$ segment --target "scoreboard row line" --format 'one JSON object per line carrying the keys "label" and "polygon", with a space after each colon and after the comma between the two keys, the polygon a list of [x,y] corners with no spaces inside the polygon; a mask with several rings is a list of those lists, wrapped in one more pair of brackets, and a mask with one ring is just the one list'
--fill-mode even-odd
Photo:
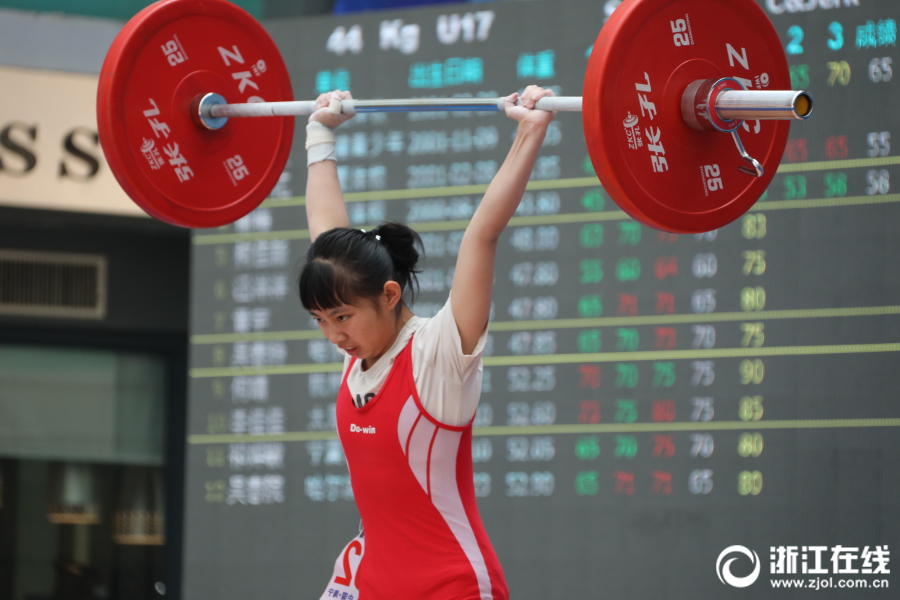
{"label": "scoreboard row line", "polygon": [[[545,355],[492,356],[483,358],[484,367],[501,366],[552,365],[566,364],[679,360],[700,360],[718,358],[759,358],[789,356],[803,356],[900,352],[900,343],[885,343],[881,344],[860,344],[765,347],[648,351]],[[205,378],[256,375],[284,375],[334,372],[343,371],[343,363],[336,362],[320,364],[314,363],[250,367],[227,367],[191,368],[188,373],[191,378]]]}
{"label": "scoreboard row line", "polygon": [[[668,325],[702,323],[771,320],[883,316],[900,314],[900,305],[889,306],[811,309],[771,310],[767,311],[714,313],[582,318],[550,320],[508,321],[492,322],[489,326],[489,332],[533,330],[537,329],[558,329],[615,326]],[[191,344],[196,345],[261,341],[302,341],[325,338],[319,329],[241,334],[195,334],[190,337]]]}
{"label": "scoreboard row line", "polygon": [[[879,195],[759,202],[749,209],[752,212],[792,209],[828,208],[895,203],[900,202],[900,194]],[[509,223],[509,227],[632,220],[624,211],[607,211],[535,216],[513,217]],[[286,240],[309,240],[309,229],[286,230],[250,233],[196,234],[192,237],[192,244],[197,245],[228,244],[249,241]],[[469,224],[468,220],[462,220],[414,223],[413,228],[420,233],[465,230]],[[367,227],[375,227],[374,223]]]}
{"label": "scoreboard row line", "polygon": [[[866,419],[817,419],[752,421],[665,422],[660,423],[569,424],[530,426],[503,426],[477,427],[473,429],[473,436],[569,435],[620,433],[647,433],[754,430],[797,430],[900,427],[900,418],[870,418]],[[195,434],[187,436],[187,443],[195,445],[261,442],[300,442],[333,439],[339,437],[336,431],[302,431],[274,434]]]}
{"label": "scoreboard row line", "polygon": [[[447,196],[471,195],[485,193],[488,185],[475,185],[389,190],[349,193],[344,195],[345,202],[353,202],[379,200],[403,200]],[[793,173],[814,171],[839,170],[854,168],[873,168],[900,164],[900,157],[884,157],[879,158],[840,160],[779,165],[778,173]],[[527,191],[553,190],[580,187],[593,187],[601,185],[596,177],[580,177],[528,182]],[[299,206],[305,206],[305,196],[299,196],[281,199],[268,199],[260,206],[273,208]],[[218,239],[221,234],[205,234],[197,232],[194,236],[194,244],[223,243],[206,238]],[[219,229],[227,229],[229,225]]]}
{"label": "scoreboard row line", "polygon": [[[488,184],[472,185],[373,191],[344,193],[344,198],[346,202],[381,200],[397,200],[444,196],[449,195],[462,195],[483,193],[487,190]],[[883,157],[790,163],[781,163],[776,173],[783,174],[859,168],[876,168],[900,164],[900,155]],[[527,185],[526,191],[535,191],[576,187],[586,187],[599,185],[599,180],[595,177],[578,177],[530,181]],[[305,196],[297,196],[286,198],[271,198],[264,201],[262,207],[305,206]]]}

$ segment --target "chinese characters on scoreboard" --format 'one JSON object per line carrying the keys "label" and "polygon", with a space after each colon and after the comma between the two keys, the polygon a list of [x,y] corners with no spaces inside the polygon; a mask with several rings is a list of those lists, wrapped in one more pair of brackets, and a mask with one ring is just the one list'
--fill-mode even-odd
{"label": "chinese characters on scoreboard", "polygon": [[[227,468],[230,474],[225,481],[220,499],[230,506],[252,506],[285,503],[287,463],[285,442],[276,441],[252,441],[252,436],[282,434],[288,429],[284,405],[272,403],[271,384],[268,374],[233,375],[223,394],[231,400],[228,412],[210,419],[210,433],[246,436],[247,441],[210,447],[211,460]],[[291,295],[290,248],[288,240],[239,241],[232,246],[230,260],[221,260],[218,264],[232,264],[232,280],[225,283],[225,293],[221,295],[230,309],[224,320],[233,333],[246,335],[250,341],[236,341],[225,351],[217,352],[215,358],[218,365],[247,370],[286,364],[289,358],[287,341],[279,340],[269,341],[252,339],[254,335],[269,331],[277,308]],[[273,223],[272,210],[260,208],[235,223],[237,233],[258,233],[271,231]]]}

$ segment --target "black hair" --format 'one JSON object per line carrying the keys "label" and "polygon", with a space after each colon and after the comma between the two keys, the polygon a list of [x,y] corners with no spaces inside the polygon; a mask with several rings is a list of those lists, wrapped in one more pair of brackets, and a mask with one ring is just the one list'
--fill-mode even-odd
{"label": "black hair", "polygon": [[[305,264],[300,274],[298,284],[301,305],[307,310],[327,310],[344,304],[359,306],[361,301],[372,300],[382,294],[385,282],[393,280],[399,284],[404,295],[409,292],[409,301],[413,301],[418,290],[416,274],[421,272],[415,268],[421,253],[415,247],[423,248],[421,238],[412,229],[400,223],[385,222],[369,232],[350,228],[335,228],[320,234],[308,249]],[[397,312],[402,309],[402,301],[397,306]]]}

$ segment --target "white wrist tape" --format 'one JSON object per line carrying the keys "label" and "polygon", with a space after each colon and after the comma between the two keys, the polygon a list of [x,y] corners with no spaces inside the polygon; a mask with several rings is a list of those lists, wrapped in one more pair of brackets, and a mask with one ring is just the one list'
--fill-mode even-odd
{"label": "white wrist tape", "polygon": [[306,129],[306,144],[305,146],[307,150],[316,145],[326,143],[335,143],[335,138],[334,131],[330,128],[317,121],[312,121],[307,124]]}
{"label": "white wrist tape", "polygon": [[335,136],[333,130],[317,121],[314,121],[307,124],[306,130],[307,134],[306,139],[307,159],[308,166],[314,163],[326,160],[332,160],[336,161],[335,151]]}

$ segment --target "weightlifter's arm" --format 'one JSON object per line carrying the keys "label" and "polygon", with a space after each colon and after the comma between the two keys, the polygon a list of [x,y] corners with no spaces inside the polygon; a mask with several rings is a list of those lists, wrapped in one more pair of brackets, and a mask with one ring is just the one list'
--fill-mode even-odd
{"label": "weightlifter's arm", "polygon": [[308,175],[306,190],[306,211],[311,241],[315,240],[318,235],[333,228],[349,226],[349,220],[338,178],[334,150],[334,129],[353,116],[330,112],[329,107],[333,99],[348,99],[352,97],[349,92],[336,91],[320,95],[317,100],[317,109],[309,118],[307,129]]}
{"label": "weightlifter's arm", "polygon": [[552,91],[530,85],[522,94],[522,106],[516,106],[517,95],[513,94],[505,100],[506,115],[518,122],[516,136],[508,155],[486,191],[465,232],[459,250],[451,295],[451,302],[464,353],[471,353],[488,322],[490,311],[495,256],[498,240],[520,203],[548,126],[556,114],[534,109],[535,103],[541,98],[554,95]]}

